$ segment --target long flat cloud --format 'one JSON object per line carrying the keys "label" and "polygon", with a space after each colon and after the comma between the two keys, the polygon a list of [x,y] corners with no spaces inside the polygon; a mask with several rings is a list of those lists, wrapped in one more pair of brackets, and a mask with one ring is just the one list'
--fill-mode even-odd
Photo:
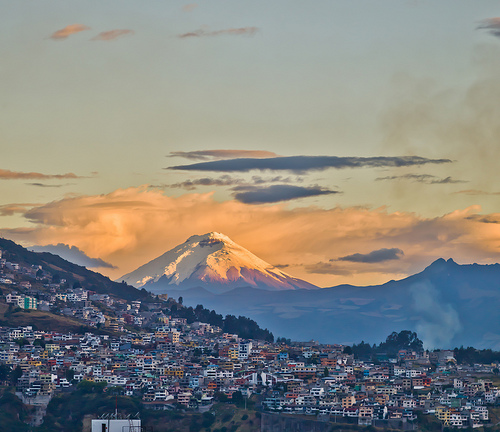
{"label": "long flat cloud", "polygon": [[[407,212],[388,212],[386,208],[337,207],[326,209],[310,206],[289,208],[283,204],[262,206],[245,204],[233,200],[220,202],[215,199],[212,193],[189,193],[176,197],[143,187],[117,190],[108,194],[88,196],[69,197],[32,208],[25,213],[26,227],[0,230],[0,235],[27,244],[54,244],[61,243],[74,245],[92,257],[97,257],[117,265],[119,269],[103,269],[106,274],[117,278],[164,253],[193,235],[215,231],[222,232],[241,245],[266,261],[290,265],[286,272],[320,286],[331,286],[341,283],[370,284],[381,283],[420,271],[437,258],[452,258],[459,263],[491,263],[500,261],[500,224],[481,222],[482,217],[492,221],[500,220],[500,214],[483,214],[478,206],[457,210],[431,219]],[[328,261],[333,257],[342,257],[368,250],[390,249],[395,247],[405,251],[405,259],[386,261],[374,266],[366,265],[359,272],[360,264],[348,261]]]}
{"label": "long flat cloud", "polygon": [[255,189],[254,186],[259,185],[263,185],[269,183],[291,183],[295,182],[299,183],[303,181],[302,177],[291,178],[293,177],[274,176],[270,177],[252,176],[251,181],[246,181],[242,178],[234,177],[226,174],[219,177],[205,177],[187,180],[169,185],[151,185],[150,188],[164,189],[168,187],[171,188],[180,188],[188,190],[193,190],[200,186],[206,187],[215,186],[241,186],[240,190],[251,189]]}
{"label": "long flat cloud", "polygon": [[91,40],[98,41],[111,41],[125,36],[129,36],[134,35],[134,31],[130,29],[116,29],[112,30],[106,31],[100,33]]}
{"label": "long flat cloud", "polygon": [[244,27],[242,28],[232,28],[212,31],[204,29],[200,29],[190,32],[185,33],[178,36],[180,38],[190,38],[209,37],[225,35],[239,36],[241,35],[252,36],[258,31],[258,27]]}
{"label": "long flat cloud", "polygon": [[487,195],[500,195],[500,192],[492,192],[475,189],[470,189],[466,190],[463,190],[455,192],[453,193],[458,194],[462,194],[474,196]]}
{"label": "long flat cloud", "polygon": [[346,261],[358,263],[378,263],[386,261],[394,260],[398,260],[405,254],[402,250],[398,248],[380,248],[382,249],[375,250],[365,254],[359,253],[348,255],[338,258],[338,261]]}
{"label": "long flat cloud", "polygon": [[8,180],[15,179],[29,179],[36,180],[59,179],[76,179],[81,177],[73,173],[57,174],[44,174],[36,172],[23,172],[0,169],[0,179]]}
{"label": "long flat cloud", "polygon": [[272,186],[264,187],[248,186],[236,187],[232,190],[238,191],[233,195],[237,201],[247,204],[259,204],[274,203],[293,200],[301,198],[332,194],[338,193],[338,191],[334,191],[315,186],[316,187],[305,187],[290,185],[270,185]]}
{"label": "long flat cloud", "polygon": [[182,188],[188,190],[193,190],[200,186],[233,186],[238,185],[243,183],[245,181],[243,179],[235,178],[228,175],[223,175],[217,178],[206,177],[190,180],[188,180],[170,185],[169,187],[174,188]]}
{"label": "long flat cloud", "polygon": [[62,29],[55,31],[50,37],[51,39],[58,40],[62,40],[66,39],[71,35],[84,31],[90,30],[90,27],[87,26],[82,24],[74,24],[66,26]]}
{"label": "long flat cloud", "polygon": [[467,183],[467,181],[455,179],[449,176],[444,178],[440,178],[436,176],[427,174],[403,174],[405,175],[389,176],[383,177],[379,177],[375,179],[376,181],[393,180],[408,180],[420,183],[429,184],[448,184],[463,183]]}
{"label": "long flat cloud", "polygon": [[44,188],[58,188],[66,186],[73,185],[73,183],[61,184],[47,184],[36,182],[32,182],[34,183],[26,183],[26,185],[39,187]]}
{"label": "long flat cloud", "polygon": [[38,246],[38,245],[30,247],[29,249],[35,252],[48,252],[62,257],[62,258],[75,264],[90,268],[115,268],[113,265],[99,258],[92,258],[87,255],[77,247],[60,243],[56,245],[51,244],[43,246]]}
{"label": "long flat cloud", "polygon": [[169,157],[180,157],[193,160],[227,159],[238,158],[269,158],[278,156],[274,153],[269,151],[255,150],[233,150],[215,149],[213,150],[189,151],[188,152],[182,151],[178,151],[170,152]]}
{"label": "long flat cloud", "polygon": [[263,159],[251,158],[245,158],[202,162],[193,164],[173,166],[166,169],[173,170],[229,172],[248,172],[253,170],[264,171],[289,171],[301,174],[310,171],[321,171],[331,168],[339,169],[346,168],[354,168],[369,167],[376,168],[417,166],[429,164],[440,164],[451,163],[452,161],[448,159],[432,159],[416,156],[388,157],[347,157],[325,156],[290,156],[288,157],[262,158]]}

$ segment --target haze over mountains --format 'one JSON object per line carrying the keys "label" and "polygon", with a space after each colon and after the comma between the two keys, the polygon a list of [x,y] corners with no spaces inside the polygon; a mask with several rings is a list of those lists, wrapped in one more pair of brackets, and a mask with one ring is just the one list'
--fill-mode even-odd
{"label": "haze over mountains", "polygon": [[172,289],[187,289],[195,287],[202,287],[210,292],[217,293],[225,292],[238,287],[251,287],[266,290],[279,290],[316,289],[317,287],[305,281],[293,277],[272,266],[237,244],[228,237],[219,233],[213,232],[202,235],[195,235],[176,247],[119,279],[139,288],[143,287],[156,294],[167,292]]}
{"label": "haze over mountains", "polygon": [[460,265],[451,260],[438,259],[420,273],[398,281],[391,281],[381,285],[361,287],[348,285],[312,290],[266,291],[253,288],[239,288],[217,295],[200,288],[178,291],[170,290],[169,295],[174,297],[182,295],[185,304],[195,305],[201,303],[206,307],[215,308],[221,313],[243,314],[257,321],[261,326],[269,328],[275,335],[300,340],[317,340],[324,343],[358,343],[362,340],[372,343],[382,340],[391,332],[407,329],[417,332],[427,348],[449,348],[463,345],[500,350],[500,321],[498,312],[500,303],[500,264],[488,265]]}
{"label": "haze over mountains", "polygon": [[192,236],[184,243],[120,279],[137,287],[143,287],[155,293],[167,293],[174,297],[183,296],[185,303],[193,305],[200,303],[221,313],[241,314],[252,318],[278,335],[298,340],[314,339],[323,342],[351,343],[361,341],[378,342],[391,332],[406,329],[417,331],[428,347],[447,347],[465,345],[500,348],[500,320],[497,315],[500,302],[500,265],[460,265],[451,260],[439,259],[420,273],[398,281],[391,281],[381,285],[362,287],[346,285],[321,289],[288,275],[263,261],[222,234],[210,233],[202,236]]}
{"label": "haze over mountains", "polygon": [[[360,287],[345,285],[321,289],[295,278],[264,262],[222,234],[212,233],[201,236],[192,236],[187,241],[124,277],[127,282],[155,293],[165,293],[174,298],[182,296],[185,304],[194,306],[201,304],[222,314],[244,315],[256,320],[261,327],[268,327],[275,335],[298,340],[317,340],[324,343],[380,342],[392,331],[411,330],[417,332],[427,348],[445,348],[463,345],[500,350],[500,321],[498,312],[500,303],[500,264],[484,265],[475,264],[461,265],[451,260],[438,259],[421,272],[398,281],[390,281],[381,285]],[[125,298],[137,296],[142,293],[127,285],[114,283],[98,274],[70,264],[53,255],[29,252],[11,242],[3,240],[2,247],[14,250],[34,263],[56,268],[67,278],[84,270],[87,278],[96,278],[96,284],[111,292],[123,291],[121,296]]]}

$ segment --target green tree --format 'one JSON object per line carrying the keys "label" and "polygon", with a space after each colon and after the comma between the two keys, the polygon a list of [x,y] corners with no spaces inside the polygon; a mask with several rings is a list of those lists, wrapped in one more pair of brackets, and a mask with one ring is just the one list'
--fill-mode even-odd
{"label": "green tree", "polygon": [[84,380],[77,385],[77,389],[82,393],[84,394],[89,393],[102,393],[104,389],[107,385],[107,382],[95,382]]}
{"label": "green tree", "polygon": [[231,402],[235,404],[236,406],[241,407],[244,405],[244,399],[243,394],[239,391],[237,391],[232,393]]}
{"label": "green tree", "polygon": [[68,368],[65,373],[65,376],[68,382],[72,382],[74,380],[75,372],[73,369],[69,368]]}
{"label": "green tree", "polygon": [[16,385],[19,378],[21,378],[23,374],[23,370],[18,366],[10,372],[10,380],[13,385]]}
{"label": "green tree", "polygon": [[35,346],[39,346],[43,348],[45,348],[46,343],[44,338],[42,335],[42,338],[38,338],[34,340],[33,345]]}
{"label": "green tree", "polygon": [[29,342],[26,338],[22,337],[24,338],[19,338],[15,340],[16,344],[20,345],[18,346],[21,347],[22,347],[29,344]]}
{"label": "green tree", "polygon": [[385,342],[379,345],[379,349],[384,350],[390,354],[396,354],[398,351],[406,349],[407,350],[411,350],[419,352],[423,352],[423,343],[418,337],[417,332],[412,332],[408,330],[404,330],[398,333],[393,331],[387,338]]}
{"label": "green tree", "polygon": [[7,380],[11,370],[10,366],[6,364],[1,364],[0,367],[0,382],[3,382]]}

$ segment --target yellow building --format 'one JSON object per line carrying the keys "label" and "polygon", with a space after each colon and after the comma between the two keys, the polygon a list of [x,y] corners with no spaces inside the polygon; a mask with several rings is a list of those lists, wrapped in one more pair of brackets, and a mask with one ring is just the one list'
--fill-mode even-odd
{"label": "yellow building", "polygon": [[169,332],[167,331],[158,331],[156,332],[155,333],[155,338],[165,338],[169,337]]}
{"label": "yellow building", "polygon": [[219,367],[224,370],[233,371],[234,369],[234,363],[231,361],[220,361],[219,363]]}
{"label": "yellow building", "polygon": [[228,350],[228,357],[232,360],[238,360],[238,347],[230,347]]}
{"label": "yellow building", "polygon": [[184,370],[181,368],[171,367],[173,368],[166,368],[164,371],[164,375],[168,376],[172,376],[176,377],[183,378],[184,374]]}
{"label": "yellow building", "polygon": [[50,354],[54,351],[60,348],[58,344],[47,343],[45,346],[45,350]]}
{"label": "yellow building", "polygon": [[444,423],[444,425],[449,425],[451,416],[451,411],[449,407],[441,406],[439,406],[435,408],[435,415],[437,419]]}
{"label": "yellow building", "polygon": [[169,331],[169,336],[171,339],[172,343],[179,343],[180,333],[175,331],[171,331],[170,333]]}
{"label": "yellow building", "polygon": [[349,408],[354,405],[355,405],[356,401],[356,399],[353,395],[342,398],[342,409]]}

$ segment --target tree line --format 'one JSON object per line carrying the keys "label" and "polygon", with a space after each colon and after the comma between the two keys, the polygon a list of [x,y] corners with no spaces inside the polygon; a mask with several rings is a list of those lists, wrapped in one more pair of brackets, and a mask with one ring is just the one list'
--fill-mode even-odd
{"label": "tree line", "polygon": [[274,336],[272,332],[267,329],[263,329],[258,325],[256,321],[244,316],[236,316],[228,314],[224,317],[213,310],[206,309],[199,303],[195,308],[182,306],[183,300],[181,296],[178,302],[173,303],[168,311],[172,317],[179,318],[185,318],[188,324],[198,321],[210,324],[210,325],[220,327],[224,333],[236,334],[243,339],[251,339],[262,340],[270,342],[274,342]]}

